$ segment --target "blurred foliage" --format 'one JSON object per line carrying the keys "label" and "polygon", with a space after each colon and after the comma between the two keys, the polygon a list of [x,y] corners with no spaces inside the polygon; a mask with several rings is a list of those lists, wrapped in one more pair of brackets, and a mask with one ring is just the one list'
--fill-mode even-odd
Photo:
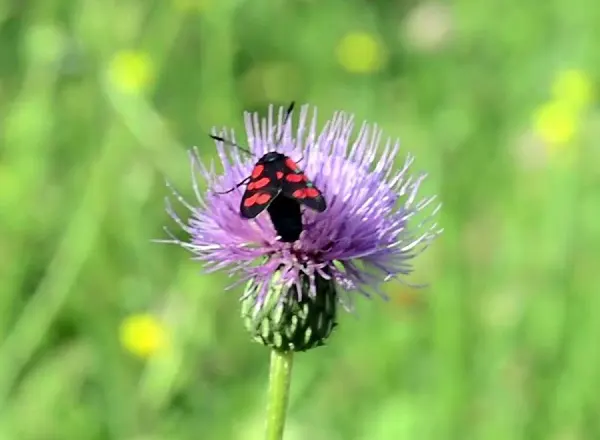
{"label": "blurred foliage", "polygon": [[250,342],[239,318],[238,291],[222,291],[230,282],[226,274],[203,276],[184,250],[149,242],[163,236],[165,178],[193,201],[186,149],[197,144],[207,161],[215,154],[206,134],[213,125],[242,129],[242,109],[265,112],[269,103],[308,102],[318,106],[321,121],[340,108],[377,123],[417,156],[417,167],[430,173],[425,192],[439,193],[444,205],[441,217],[444,234],[418,261],[413,282],[430,284],[424,290],[390,283],[390,302],[357,300],[357,316],[345,315],[329,346],[296,357],[287,439],[401,439],[572,440],[600,438],[600,349],[596,338],[600,333],[600,221],[600,119],[595,92],[600,70],[600,11],[592,0],[419,2],[396,0],[269,1],[195,0],[97,2],[90,0],[2,0],[0,12],[0,440],[92,440],[261,439],[268,360],[266,349]]}

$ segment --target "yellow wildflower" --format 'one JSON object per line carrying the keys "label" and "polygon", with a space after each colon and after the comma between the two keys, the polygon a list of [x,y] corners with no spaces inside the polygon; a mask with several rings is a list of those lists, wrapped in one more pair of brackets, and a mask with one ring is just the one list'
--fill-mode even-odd
{"label": "yellow wildflower", "polygon": [[121,324],[120,329],[120,340],[123,347],[128,351],[141,358],[147,358],[151,357],[166,347],[167,343],[167,337],[166,330],[156,317],[150,314],[136,314],[127,317]]}
{"label": "yellow wildflower", "polygon": [[555,99],[571,106],[574,111],[581,111],[588,107],[594,99],[594,93],[592,80],[586,72],[576,69],[570,69],[561,72],[557,75],[552,86],[552,92]]}
{"label": "yellow wildflower", "polygon": [[381,42],[372,34],[364,32],[353,32],[346,35],[341,39],[336,48],[336,57],[341,66],[346,70],[352,73],[363,74],[375,72],[381,69],[384,65],[387,59],[385,48]]}
{"label": "yellow wildflower", "polygon": [[579,115],[575,112],[570,104],[562,101],[555,100],[546,103],[537,109],[534,115],[534,129],[537,135],[545,142],[550,145],[563,145],[571,142],[577,133],[579,126]]}
{"label": "yellow wildflower", "polygon": [[109,70],[111,80],[118,88],[125,92],[135,94],[142,93],[148,89],[152,84],[154,80],[154,66],[148,54],[137,51],[121,51],[115,55],[111,62]]}

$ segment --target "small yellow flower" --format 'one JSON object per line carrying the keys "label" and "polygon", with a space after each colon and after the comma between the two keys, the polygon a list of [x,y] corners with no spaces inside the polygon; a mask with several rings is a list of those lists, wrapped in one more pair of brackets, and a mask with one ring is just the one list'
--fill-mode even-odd
{"label": "small yellow flower", "polygon": [[124,92],[135,94],[142,93],[150,87],[154,80],[154,66],[150,57],[145,53],[137,51],[121,51],[115,55],[111,62],[109,70],[110,77],[114,84]]}
{"label": "small yellow flower", "polygon": [[386,59],[386,53],[385,48],[379,40],[374,35],[364,32],[352,32],[343,37],[338,44],[336,48],[336,56],[338,61],[343,68],[351,73],[364,74],[375,72],[379,70],[384,66]]}
{"label": "small yellow flower", "polygon": [[571,142],[577,133],[579,126],[579,116],[568,103],[561,101],[554,100],[547,103],[538,108],[534,115],[534,129],[537,135],[545,142],[550,145],[563,145]]}
{"label": "small yellow flower", "polygon": [[166,347],[167,343],[167,337],[166,330],[156,317],[150,314],[136,314],[127,317],[121,324],[120,329],[120,342],[124,348],[133,354],[141,358],[148,358],[153,356]]}
{"label": "small yellow flower", "polygon": [[561,72],[557,75],[552,86],[552,91],[554,98],[572,106],[574,111],[581,111],[588,107],[594,99],[593,81],[586,72],[578,69],[570,69]]}

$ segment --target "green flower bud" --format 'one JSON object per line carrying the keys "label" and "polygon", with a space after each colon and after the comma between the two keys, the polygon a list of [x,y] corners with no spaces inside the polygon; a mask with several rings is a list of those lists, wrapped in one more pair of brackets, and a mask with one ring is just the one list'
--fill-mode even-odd
{"label": "green flower bud", "polygon": [[241,314],[246,327],[254,340],[264,345],[283,352],[292,351],[305,351],[323,345],[332,332],[336,324],[338,298],[334,281],[315,274],[313,281],[316,287],[314,296],[310,296],[311,279],[303,273],[300,281],[302,292],[298,294],[296,284],[287,287],[280,284],[278,272],[272,281],[262,307],[258,311],[256,308],[257,294],[260,290],[260,285],[250,281],[247,286],[242,303],[242,310]]}

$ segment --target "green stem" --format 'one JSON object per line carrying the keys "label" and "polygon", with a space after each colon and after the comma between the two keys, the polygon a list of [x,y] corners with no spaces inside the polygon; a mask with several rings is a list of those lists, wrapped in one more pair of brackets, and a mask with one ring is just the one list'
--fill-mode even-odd
{"label": "green stem", "polygon": [[271,354],[269,380],[269,389],[267,413],[267,417],[266,440],[282,440],[283,436],[287,410],[292,367],[293,363],[293,352],[282,352],[272,349]]}

